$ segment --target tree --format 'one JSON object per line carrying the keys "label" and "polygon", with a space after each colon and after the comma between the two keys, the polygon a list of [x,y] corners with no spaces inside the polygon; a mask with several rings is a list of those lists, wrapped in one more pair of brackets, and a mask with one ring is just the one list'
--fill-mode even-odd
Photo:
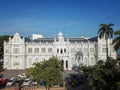
{"label": "tree", "polygon": [[[6,39],[7,42],[10,36],[8,35],[2,35],[4,36],[0,36],[0,47],[2,50],[3,52],[3,43]],[[12,36],[11,35],[11,37],[12,37]]]}
{"label": "tree", "polygon": [[100,24],[100,28],[98,32],[99,36],[100,39],[105,37],[106,43],[106,57],[108,60],[108,39],[113,37],[113,31],[112,26],[114,26],[114,24]]}
{"label": "tree", "polygon": [[114,45],[114,48],[116,51],[119,50],[120,46],[120,30],[117,31],[113,33],[118,36],[114,39],[112,44]]}
{"label": "tree", "polygon": [[54,56],[50,58],[49,59],[44,61],[45,62],[34,63],[35,67],[30,68],[27,73],[29,75],[34,75],[32,76],[40,82],[44,81],[45,83],[46,81],[46,86],[45,84],[46,90],[49,90],[51,86],[52,87],[54,84],[61,84],[63,81],[62,75],[63,71],[63,67],[61,63],[60,64],[60,60],[59,60],[55,57]]}
{"label": "tree", "polygon": [[3,58],[3,45],[4,41],[8,41],[8,40],[10,36],[8,35],[2,35],[4,36],[0,36],[0,59]]}
{"label": "tree", "polygon": [[120,90],[120,76],[119,78],[120,74],[120,69],[119,65],[118,67],[116,63],[118,62],[117,61],[111,58],[108,58],[108,60],[106,62],[100,61],[96,64],[98,65],[86,67],[82,67],[82,69],[84,73],[87,78],[87,84],[90,88],[91,87],[92,90]]}

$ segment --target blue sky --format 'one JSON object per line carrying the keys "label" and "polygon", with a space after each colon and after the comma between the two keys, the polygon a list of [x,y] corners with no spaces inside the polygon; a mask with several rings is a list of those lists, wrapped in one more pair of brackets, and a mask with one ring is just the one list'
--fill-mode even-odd
{"label": "blue sky", "polygon": [[14,35],[15,32],[21,33],[19,34],[23,36],[26,35],[32,35],[32,33],[41,34],[42,34],[47,37],[53,37],[57,36],[58,32],[62,31],[65,37],[72,37],[87,36],[92,37],[97,36],[98,28],[99,30],[99,25],[102,23],[112,23],[116,25],[113,28],[115,31],[120,29],[120,0],[0,0],[0,35],[6,35],[4,34],[10,35]]}

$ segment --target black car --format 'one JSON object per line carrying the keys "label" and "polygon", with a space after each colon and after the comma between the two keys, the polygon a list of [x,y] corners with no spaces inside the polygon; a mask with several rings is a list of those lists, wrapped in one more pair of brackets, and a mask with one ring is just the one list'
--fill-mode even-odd
{"label": "black car", "polygon": [[4,77],[3,76],[3,74],[0,74],[0,78]]}
{"label": "black car", "polygon": [[18,85],[16,86],[21,86],[24,80],[20,79],[21,80],[17,79],[14,84],[15,86]]}

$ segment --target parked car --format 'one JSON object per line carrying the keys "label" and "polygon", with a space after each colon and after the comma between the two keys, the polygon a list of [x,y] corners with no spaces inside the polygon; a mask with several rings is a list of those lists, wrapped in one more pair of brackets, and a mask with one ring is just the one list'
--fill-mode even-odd
{"label": "parked car", "polygon": [[3,78],[0,79],[0,86],[2,86],[6,85],[6,84],[8,81],[8,79],[3,77]]}
{"label": "parked car", "polygon": [[22,73],[17,76],[20,78],[26,78],[26,74],[24,73]]}
{"label": "parked car", "polygon": [[13,77],[7,82],[6,86],[10,86],[14,85],[14,84],[17,79]]}
{"label": "parked car", "polygon": [[38,81],[35,79],[32,80],[32,85],[38,85]]}
{"label": "parked car", "polygon": [[43,81],[41,82],[40,83],[41,86],[46,86],[47,82],[46,84],[46,81]]}
{"label": "parked car", "polygon": [[30,85],[31,81],[31,79],[30,78],[26,78],[23,83],[23,86],[27,86]]}
{"label": "parked car", "polygon": [[14,85],[16,85],[21,86],[24,81],[23,79],[18,79],[16,80]]}

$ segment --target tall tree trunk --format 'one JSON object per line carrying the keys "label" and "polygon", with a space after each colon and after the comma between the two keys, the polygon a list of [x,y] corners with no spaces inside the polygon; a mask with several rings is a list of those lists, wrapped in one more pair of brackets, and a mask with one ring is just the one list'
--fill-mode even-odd
{"label": "tall tree trunk", "polygon": [[109,52],[110,50],[110,56],[108,57],[111,57],[111,52],[112,54],[111,50],[112,46],[111,48],[111,37],[110,40],[110,47]]}
{"label": "tall tree trunk", "polygon": [[108,61],[108,39],[106,37],[106,58]]}

